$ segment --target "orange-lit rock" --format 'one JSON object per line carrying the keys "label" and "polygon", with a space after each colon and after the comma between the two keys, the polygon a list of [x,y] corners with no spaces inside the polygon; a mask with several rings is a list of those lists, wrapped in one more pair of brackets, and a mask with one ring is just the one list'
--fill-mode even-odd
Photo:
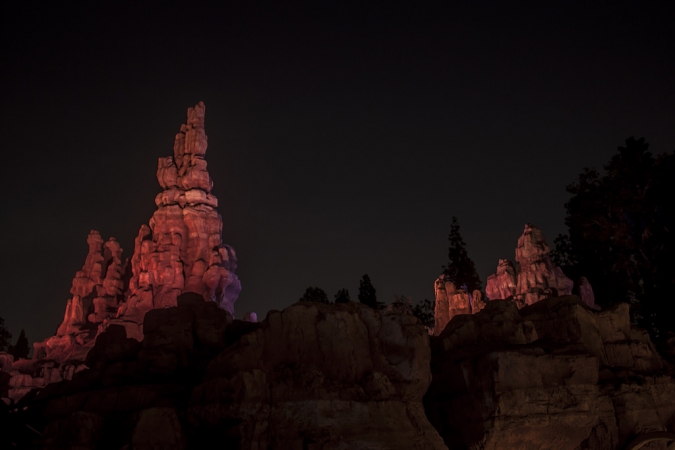
{"label": "orange-lit rock", "polygon": [[126,300],[119,310],[117,317],[109,322],[125,325],[129,336],[141,339],[143,315],[151,309],[175,306],[177,297],[184,292],[196,292],[234,315],[234,304],[241,288],[238,278],[234,273],[236,266],[236,255],[233,249],[222,242],[222,219],[216,209],[218,203],[216,197],[211,194],[213,183],[208,172],[204,157],[207,149],[207,139],[204,129],[204,104],[200,103],[188,111],[188,120],[176,136],[174,144],[174,156],[159,158],[157,176],[160,186],[165,189],[155,199],[158,208],[147,226],[143,225],[135,242],[134,254],[131,259],[132,273]]}
{"label": "orange-lit rock", "polygon": [[487,278],[486,289],[486,294],[488,298],[492,300],[499,299],[506,299],[514,296],[516,292],[516,276],[515,269],[512,262],[506,259],[500,259],[498,265],[496,273],[491,275]]}
{"label": "orange-lit rock", "polygon": [[524,231],[518,241],[516,252],[516,260],[519,264],[520,269],[517,275],[516,295],[513,297],[522,305],[530,305],[544,298],[555,296],[571,295],[574,282],[565,276],[561,268],[553,264],[549,256],[550,251],[541,229],[530,224],[526,224]]}
{"label": "orange-lit rock", "polygon": [[[49,360],[62,368],[59,376],[48,374],[47,381],[58,378],[69,379],[73,371],[66,368],[83,361],[93,346],[97,335],[113,324],[122,325],[131,339],[142,340],[145,313],[153,309],[176,306],[177,297],[184,292],[195,292],[234,315],[234,304],[242,287],[235,273],[237,262],[235,251],[222,242],[222,219],[217,210],[218,200],[211,192],[213,183],[207,170],[206,159],[207,139],[204,127],[205,106],[201,102],[188,110],[187,124],[182,125],[175,139],[173,156],[158,158],[157,179],[163,190],[154,198],[158,209],[147,225],[143,224],[134,243],[134,252],[127,264],[122,261],[122,247],[111,237],[105,244],[98,231],[91,231],[87,240],[89,248],[82,270],[77,272],[72,284],[71,297],[67,302],[63,320],[55,336],[34,344],[36,361]],[[24,389],[34,385],[22,377],[13,382]]]}
{"label": "orange-lit rock", "polygon": [[[496,272],[488,277],[486,285],[487,301],[496,300],[512,299],[519,308],[533,304],[545,298],[572,294],[573,282],[565,276],[561,268],[553,264],[549,255],[550,250],[540,228],[526,223],[524,231],[518,240],[516,251],[517,269],[508,259],[500,259]],[[471,294],[456,287],[441,276],[435,283],[435,295],[436,301],[434,334],[439,335],[454,316],[462,314],[474,314],[484,308],[486,303],[478,290]],[[590,307],[595,308],[593,292],[588,281],[582,277],[578,287],[580,296]]]}
{"label": "orange-lit rock", "polygon": [[486,291],[489,300],[506,299],[512,297],[520,307],[531,304],[548,297],[566,295],[571,295],[574,283],[565,276],[561,268],[552,263],[549,254],[550,250],[541,229],[531,224],[526,224],[524,231],[518,240],[516,255],[517,269],[514,268],[512,262],[500,258],[496,273],[488,277]]}
{"label": "orange-lit rock", "polygon": [[442,274],[435,282],[435,303],[434,318],[435,322],[434,327],[434,333],[439,334],[452,319],[454,317],[461,314],[474,314],[484,308],[485,304],[480,291],[475,290],[471,293],[464,289],[457,289],[453,283]]}

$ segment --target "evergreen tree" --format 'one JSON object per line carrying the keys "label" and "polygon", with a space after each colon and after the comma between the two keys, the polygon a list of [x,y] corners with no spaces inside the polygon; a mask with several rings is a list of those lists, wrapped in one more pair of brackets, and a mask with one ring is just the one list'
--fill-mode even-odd
{"label": "evergreen tree", "polygon": [[448,253],[448,262],[447,266],[443,266],[444,270],[444,275],[459,288],[463,285],[466,285],[469,292],[481,289],[481,282],[476,270],[474,263],[469,257],[466,249],[466,245],[460,233],[460,229],[457,217],[453,217],[450,232],[448,239],[450,243]]}
{"label": "evergreen tree", "polygon": [[350,301],[350,297],[349,292],[347,289],[339,289],[335,295],[335,303],[347,303]]}
{"label": "evergreen tree", "polygon": [[424,324],[426,324],[434,321],[435,315],[434,316],[435,306],[435,301],[431,301],[427,299],[425,299],[413,306],[412,310],[412,314],[420,320]]}
{"label": "evergreen tree", "polygon": [[364,304],[374,309],[378,309],[379,304],[378,304],[376,296],[376,291],[372,284],[368,275],[365,273],[360,281],[358,298],[360,303]]}
{"label": "evergreen tree", "polygon": [[326,292],[320,288],[316,287],[308,287],[305,292],[303,296],[298,301],[306,301],[322,303],[330,303],[327,296]]}
{"label": "evergreen tree", "polygon": [[29,343],[25,335],[25,331],[22,329],[19,337],[15,346],[10,346],[9,352],[13,355],[15,360],[22,358],[27,358],[30,351]]}
{"label": "evergreen tree", "polygon": [[4,324],[4,319],[0,316],[0,351],[6,351],[11,344],[12,335],[9,331],[5,329]]}
{"label": "evergreen tree", "polygon": [[675,323],[667,308],[675,286],[675,198],[675,153],[653,156],[648,150],[649,145],[644,138],[636,140],[631,136],[604,167],[604,172],[586,168],[578,177],[577,181],[566,187],[572,197],[565,205],[567,212],[565,222],[569,233],[555,238],[556,247],[552,254],[553,261],[561,266],[567,275],[574,279],[585,276],[592,285],[597,303],[606,306],[618,302],[630,302],[634,321],[657,337],[669,330],[675,331]]}

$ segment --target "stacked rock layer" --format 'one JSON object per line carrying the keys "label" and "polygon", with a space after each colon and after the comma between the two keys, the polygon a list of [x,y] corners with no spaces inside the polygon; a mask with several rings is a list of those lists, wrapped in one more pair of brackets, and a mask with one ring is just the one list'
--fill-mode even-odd
{"label": "stacked rock layer", "polygon": [[[516,266],[508,259],[500,259],[495,274],[490,275],[487,280],[486,293],[488,300],[512,299],[519,308],[536,303],[546,298],[558,296],[571,295],[574,285],[573,281],[566,277],[561,268],[553,264],[549,255],[550,250],[541,229],[528,223],[518,241],[516,249]],[[455,285],[441,276],[435,281],[435,295],[436,301],[434,334],[439,335],[454,316],[462,314],[474,314],[485,308],[485,302],[478,290],[471,293],[462,289],[456,289]],[[577,287],[581,298],[589,307],[596,309],[592,287],[585,277],[581,277]]]}
{"label": "stacked rock layer", "polygon": [[[121,246],[111,237],[105,244],[98,231],[91,231],[87,240],[89,250],[82,270],[77,272],[71,287],[72,298],[67,302],[64,318],[55,335],[42,342],[35,343],[34,368],[42,367],[45,360],[62,369],[61,377],[68,379],[84,359],[100,333],[113,324],[122,325],[131,339],[142,340],[144,315],[152,309],[176,306],[177,297],[184,292],[196,292],[234,316],[234,304],[242,287],[235,273],[237,262],[234,250],[222,242],[222,219],[217,210],[218,200],[212,193],[213,182],[208,172],[205,158],[207,139],[204,127],[205,105],[201,102],[188,110],[187,123],[182,126],[175,139],[173,156],[159,158],[157,177],[162,190],[155,199],[158,208],[148,225],[142,225],[134,244],[134,253],[130,259],[123,263]],[[38,387],[49,383],[43,369],[35,369],[31,387]],[[26,383],[19,383],[18,388],[27,388]]]}

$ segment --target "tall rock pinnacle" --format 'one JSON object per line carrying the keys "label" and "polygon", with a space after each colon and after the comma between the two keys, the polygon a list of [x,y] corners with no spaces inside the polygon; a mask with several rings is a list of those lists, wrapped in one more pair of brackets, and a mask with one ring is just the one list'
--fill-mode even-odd
{"label": "tall rock pinnacle", "polygon": [[124,323],[129,336],[138,336],[129,325],[140,324],[145,313],[150,309],[175,306],[177,297],[184,292],[197,292],[234,315],[234,304],[241,289],[240,281],[235,274],[237,263],[236,255],[233,249],[222,242],[222,219],[216,208],[218,204],[217,198],[211,194],[213,183],[208,172],[205,157],[207,146],[207,138],[204,127],[205,105],[201,102],[194,107],[188,109],[187,120],[175,138],[173,156],[159,158],[157,176],[160,186],[164,189],[154,198],[158,209],[150,220],[149,226],[142,225],[137,236],[131,261],[132,272],[126,302],[122,304],[118,312],[116,322]]}
{"label": "tall rock pinnacle", "polygon": [[54,336],[42,342],[35,343],[35,358],[52,359],[60,363],[84,359],[99,333],[113,323],[123,325],[127,331],[127,336],[143,340],[143,320],[146,312],[152,309],[176,306],[178,296],[185,292],[197,292],[234,315],[234,304],[242,287],[235,273],[237,261],[234,249],[222,243],[222,219],[217,210],[218,201],[211,191],[213,186],[205,158],[207,139],[204,127],[205,105],[201,102],[188,110],[187,121],[176,136],[172,156],[159,158],[157,176],[162,191],[155,198],[157,209],[147,226],[143,223],[135,240],[133,256],[126,264],[122,263],[122,249],[112,237],[105,245],[98,231],[92,231],[88,238],[89,251],[82,269],[75,276],[63,321]]}

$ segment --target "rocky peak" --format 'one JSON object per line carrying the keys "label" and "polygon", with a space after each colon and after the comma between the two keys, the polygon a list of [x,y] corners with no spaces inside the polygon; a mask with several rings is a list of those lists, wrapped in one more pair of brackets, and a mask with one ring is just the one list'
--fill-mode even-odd
{"label": "rocky peak", "polygon": [[82,361],[94,344],[96,336],[113,324],[122,325],[131,339],[142,340],[145,313],[152,309],[176,306],[177,297],[184,292],[195,292],[233,315],[235,302],[241,289],[240,283],[234,272],[237,266],[236,254],[232,248],[222,242],[222,219],[216,209],[218,202],[211,192],[213,186],[205,158],[207,139],[204,127],[205,105],[201,102],[188,110],[187,123],[182,125],[174,141],[173,156],[159,157],[157,177],[162,190],[155,199],[158,208],[147,225],[142,224],[136,237],[127,277],[127,264],[122,261],[122,248],[114,238],[104,241],[99,232],[92,230],[86,240],[89,248],[83,267],[74,277],[62,324],[58,328],[56,335],[35,344],[34,360],[49,359],[61,365],[71,361]]}

